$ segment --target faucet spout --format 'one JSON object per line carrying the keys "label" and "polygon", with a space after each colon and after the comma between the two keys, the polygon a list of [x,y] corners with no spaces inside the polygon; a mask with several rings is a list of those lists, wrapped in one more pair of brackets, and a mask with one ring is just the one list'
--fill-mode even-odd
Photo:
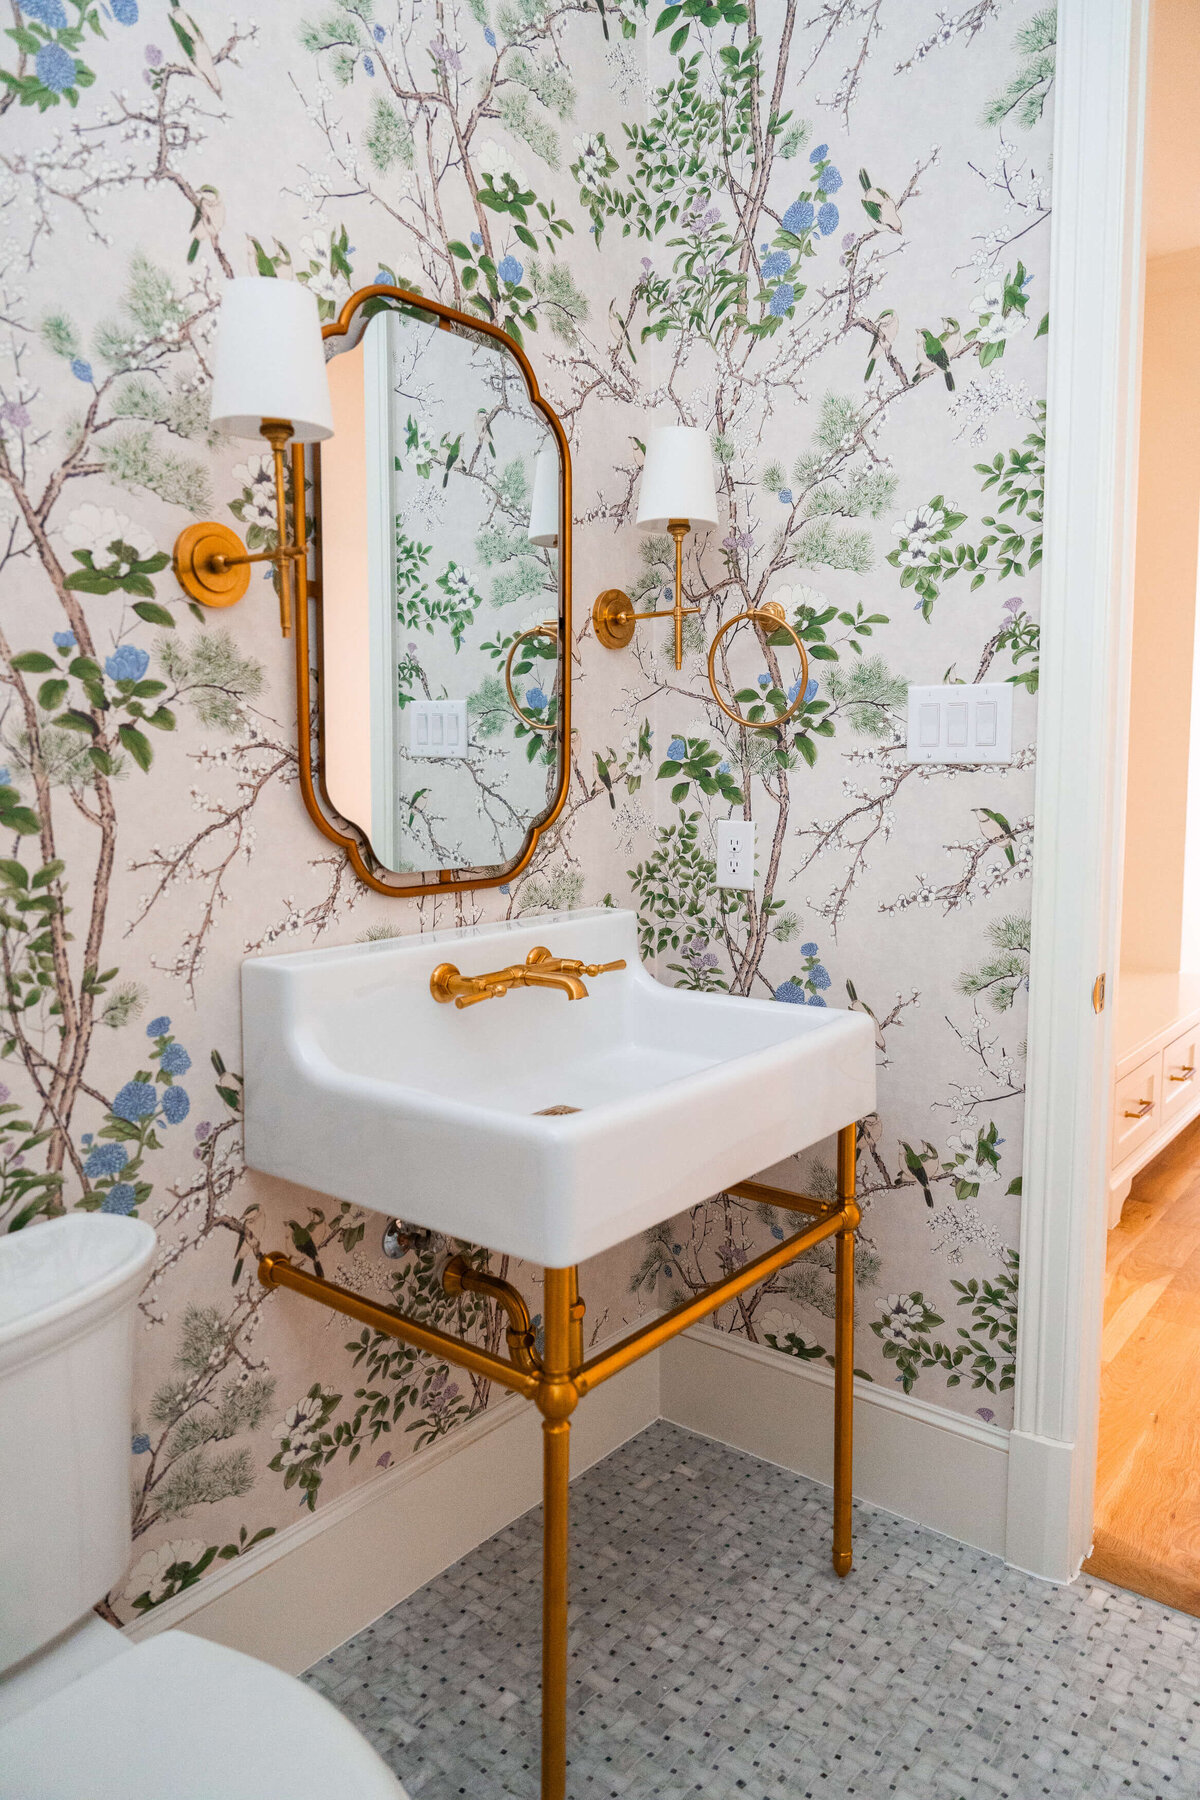
{"label": "faucet spout", "polygon": [[522,985],[555,989],[565,993],[570,1001],[589,997],[589,991],[583,980],[577,975],[553,969],[525,968],[522,972]]}

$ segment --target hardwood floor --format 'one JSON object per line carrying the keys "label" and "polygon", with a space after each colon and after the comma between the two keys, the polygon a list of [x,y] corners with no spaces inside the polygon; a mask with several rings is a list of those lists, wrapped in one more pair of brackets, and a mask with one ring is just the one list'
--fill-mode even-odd
{"label": "hardwood floor", "polygon": [[1195,1122],[1138,1177],[1108,1243],[1094,1549],[1083,1569],[1098,1577],[1200,1617],[1200,1121]]}

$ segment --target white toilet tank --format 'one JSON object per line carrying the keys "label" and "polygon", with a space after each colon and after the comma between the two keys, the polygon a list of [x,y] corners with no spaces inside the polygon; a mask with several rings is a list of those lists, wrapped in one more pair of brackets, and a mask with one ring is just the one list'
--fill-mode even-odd
{"label": "white toilet tank", "polygon": [[113,1215],[75,1213],[0,1237],[0,1672],[27,1657],[83,1616],[126,1572],[130,1551],[131,1366],[134,1306],[154,1253],[156,1235],[145,1222]]}

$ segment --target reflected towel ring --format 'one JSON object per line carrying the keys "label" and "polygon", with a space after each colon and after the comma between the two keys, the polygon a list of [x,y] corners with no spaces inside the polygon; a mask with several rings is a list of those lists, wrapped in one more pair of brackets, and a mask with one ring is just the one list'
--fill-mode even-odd
{"label": "reflected towel ring", "polygon": [[[711,642],[708,658],[708,680],[714,698],[723,713],[743,729],[761,731],[781,726],[791,718],[804,703],[809,681],[809,663],[806,651],[798,632],[787,619],[783,606],[776,601],[767,601],[760,607],[737,614],[720,627]],[[796,697],[786,711],[764,721],[750,721],[731,709],[719,695],[715,677],[715,659],[721,639],[737,624],[746,621],[754,623],[766,632],[782,630],[791,635],[801,658],[801,675]]]}
{"label": "reflected towel ring", "polygon": [[558,638],[558,625],[556,621],[550,621],[527,629],[514,638],[506,658],[504,676],[509,703],[519,719],[532,730],[544,733],[551,733],[557,730],[557,722],[545,723],[537,720],[523,710],[517,700],[512,683],[512,663],[518,647],[524,640],[543,635]]}

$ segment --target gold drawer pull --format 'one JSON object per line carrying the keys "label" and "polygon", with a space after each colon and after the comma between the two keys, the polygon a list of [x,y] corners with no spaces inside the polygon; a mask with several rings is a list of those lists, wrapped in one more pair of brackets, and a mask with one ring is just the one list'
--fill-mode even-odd
{"label": "gold drawer pull", "polygon": [[[809,682],[809,663],[807,653],[799,634],[787,619],[783,606],[775,601],[768,601],[761,607],[739,613],[722,625],[711,641],[708,658],[708,680],[714,698],[721,711],[737,725],[745,730],[758,731],[774,729],[791,719],[804,704]],[[792,638],[801,659],[801,673],[795,699],[784,712],[770,719],[754,722],[748,720],[728,706],[718,692],[715,675],[715,662],[720,641],[737,623],[751,621],[765,637],[781,629]]]}
{"label": "gold drawer pull", "polygon": [[1170,1074],[1169,1079],[1176,1082],[1189,1082],[1194,1079],[1196,1072],[1195,1065],[1184,1065],[1176,1072]]}
{"label": "gold drawer pull", "polygon": [[1153,1111],[1155,1101],[1151,1098],[1140,1101],[1136,1110],[1125,1109],[1124,1117],[1131,1119],[1139,1119],[1143,1118]]}

